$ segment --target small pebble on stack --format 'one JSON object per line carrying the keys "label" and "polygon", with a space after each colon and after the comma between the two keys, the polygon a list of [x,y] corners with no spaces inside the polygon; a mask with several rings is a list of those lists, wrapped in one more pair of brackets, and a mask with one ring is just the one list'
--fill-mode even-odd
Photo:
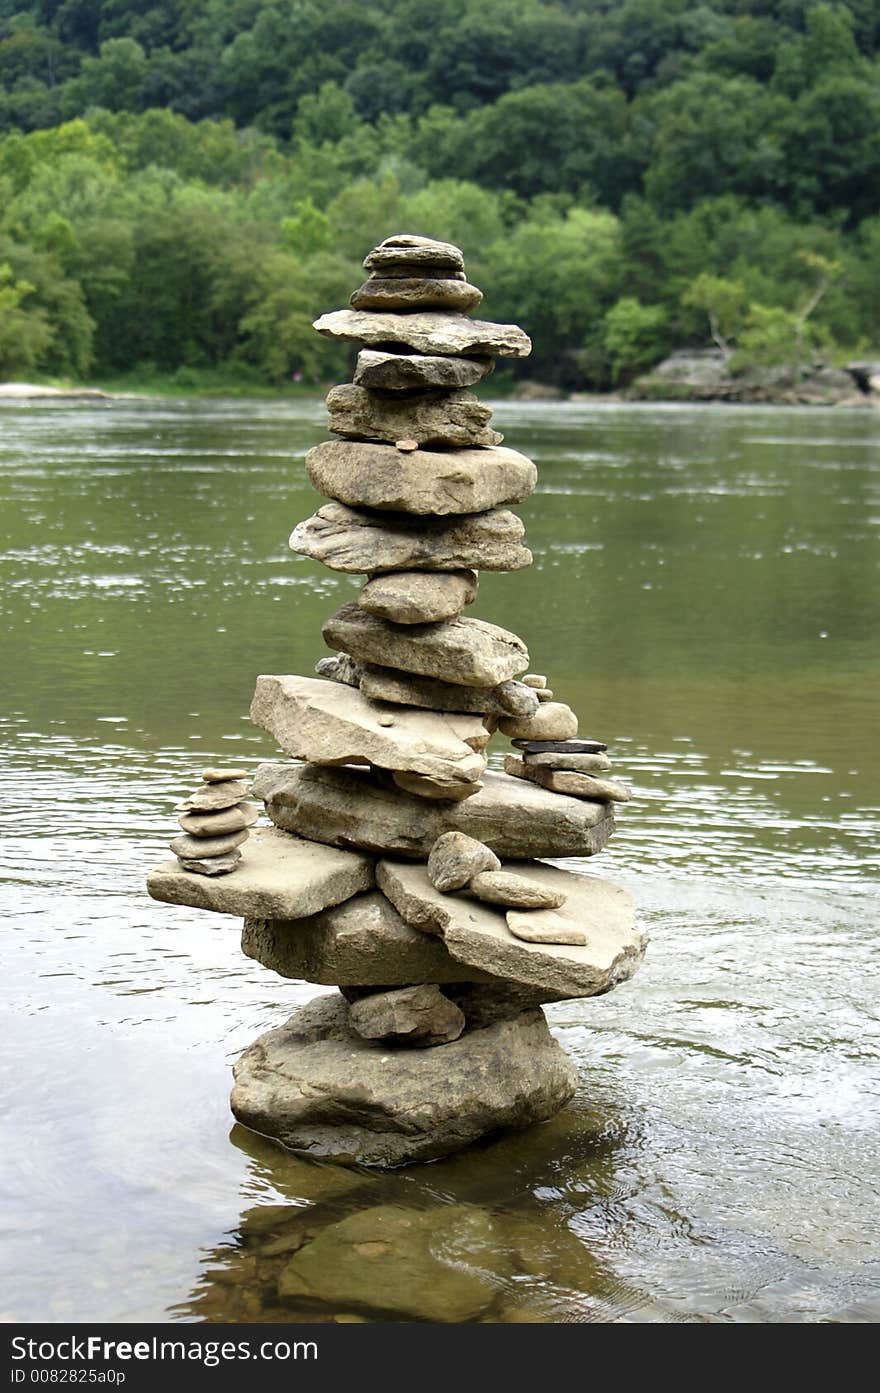
{"label": "small pebble on stack", "polygon": [[202,774],[203,783],[190,797],[177,805],[178,821],[184,833],[169,844],[183,869],[201,875],[218,876],[234,871],[241,859],[240,848],[249,835],[248,828],[256,822],[260,812],[256,806],[246,801],[248,795],[247,772],[237,769],[205,769]]}

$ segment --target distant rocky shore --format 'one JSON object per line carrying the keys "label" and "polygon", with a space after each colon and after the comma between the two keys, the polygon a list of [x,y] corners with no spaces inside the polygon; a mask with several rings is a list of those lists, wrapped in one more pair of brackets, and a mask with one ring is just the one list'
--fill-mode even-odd
{"label": "distant rocky shore", "polygon": [[26,401],[50,399],[87,400],[115,400],[136,398],[138,394],[126,393],[109,393],[97,388],[76,387],[62,388],[38,384],[20,383],[0,383],[0,401]]}
{"label": "distant rocky shore", "polygon": [[718,348],[696,350],[690,349],[677,351],[660,363],[649,373],[637,379],[622,395],[629,400],[654,400],[722,402],[752,404],[880,407],[880,360],[853,362],[840,368],[820,363],[800,366],[755,367],[736,375],[730,371],[729,360]]}

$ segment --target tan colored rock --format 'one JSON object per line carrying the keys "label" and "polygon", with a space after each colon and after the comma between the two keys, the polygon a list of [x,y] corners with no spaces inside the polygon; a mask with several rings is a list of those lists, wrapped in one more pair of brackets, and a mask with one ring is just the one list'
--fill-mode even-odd
{"label": "tan colored rock", "polygon": [[406,792],[422,798],[445,801],[460,801],[477,793],[484,786],[479,782],[464,784],[447,780],[443,781],[426,777],[404,770],[394,770],[391,776],[396,786]]}
{"label": "tan colored rock", "polygon": [[218,876],[228,874],[236,869],[241,861],[241,851],[237,849],[226,855],[207,859],[193,858],[180,858],[178,865],[184,871],[191,874],[210,876]]}
{"label": "tan colored rock", "polygon": [[170,844],[170,848],[180,859],[205,859],[227,855],[240,846],[248,837],[247,831],[239,831],[221,836],[211,837],[195,837],[185,834],[174,838]]}
{"label": "tan colored rock", "polygon": [[424,446],[468,447],[500,444],[503,437],[488,425],[492,415],[492,409],[467,390],[445,391],[428,390],[403,396],[398,393],[377,391],[352,383],[333,387],[326,398],[329,414],[329,430],[340,436],[394,443],[405,436]]}
{"label": "tan colored rock", "polygon": [[418,353],[428,355],[478,355],[524,358],[531,352],[531,341],[519,326],[476,320],[460,314],[425,311],[405,314],[368,312],[348,309],[326,313],[314,321],[313,327],[325,337],[364,344],[371,347],[392,343],[406,345]]}
{"label": "tan colored rock", "polygon": [[532,553],[520,543],[525,527],[514,513],[500,509],[448,519],[423,519],[414,531],[412,521],[358,511],[337,503],[328,503],[294,529],[289,544],[292,551],[316,559],[335,570],[347,573],[368,573],[407,570],[445,571],[470,568],[491,571],[511,571],[531,565]]}
{"label": "tan colored rock", "polygon": [[508,736],[521,739],[548,740],[563,740],[576,736],[578,729],[578,720],[573,710],[564,703],[547,702],[539,705],[532,717],[518,718],[513,717],[499,720],[499,730]]}
{"label": "tan colored rock", "polygon": [[465,1017],[461,1010],[443,995],[436,984],[422,984],[386,992],[374,993],[353,1003],[349,1010],[349,1025],[361,1037],[368,1040],[383,1040],[397,1044],[423,1048],[449,1043],[461,1035],[465,1026]]}
{"label": "tan colored rock", "polygon": [[192,813],[182,814],[178,819],[178,823],[187,834],[194,837],[214,837],[237,832],[249,827],[257,821],[260,811],[253,803],[239,803],[230,808],[208,813]]}
{"label": "tan colored rock", "polygon": [[211,783],[234,781],[245,781],[249,776],[249,772],[238,768],[208,768],[203,770],[201,776],[204,782]]}
{"label": "tan colored rock", "polygon": [[532,910],[526,912],[510,909],[506,915],[507,926],[513,935],[524,942],[539,944],[556,944],[578,946],[588,943],[588,935],[585,929],[574,924],[569,918],[555,913],[551,910],[536,912]]}
{"label": "tan colored rock", "polygon": [[386,238],[368,253],[363,263],[363,269],[382,273],[386,267],[396,268],[401,261],[414,265],[444,266],[455,272],[462,273],[464,269],[464,260],[462,251],[453,244],[415,234],[397,233]]}
{"label": "tan colored rock", "polygon": [[[261,1036],[237,1061],[231,1103],[236,1119],[264,1136],[274,1137],[291,1151],[344,1164],[391,1166],[430,1160],[455,1151],[499,1127],[523,1127],[553,1115],[572,1095],[577,1077],[574,1066],[551,1036],[542,1012],[535,1010],[463,1034],[459,1039],[435,1049],[390,1049],[362,1040],[348,1028],[348,1004],[335,993],[302,1006],[286,1024]],[[409,1275],[417,1269],[402,1263],[396,1247],[366,1247],[382,1241],[382,1231],[357,1227],[361,1252],[354,1251],[358,1290],[366,1301],[395,1305],[388,1282],[393,1279],[395,1292],[412,1285]],[[294,1298],[314,1289],[316,1266],[303,1267],[302,1260],[293,1271],[288,1266],[281,1282],[282,1295]],[[473,1263],[475,1235],[469,1232],[461,1247],[450,1252],[435,1230],[435,1250],[465,1264]],[[340,1283],[353,1275],[333,1250],[324,1269],[342,1294]],[[421,1306],[407,1308],[423,1318],[437,1318],[438,1304],[435,1279]],[[364,1262],[388,1258],[376,1269],[376,1290],[369,1293],[364,1283]],[[450,1320],[472,1311],[471,1303],[450,1308]],[[422,1292],[425,1272],[423,1254],[417,1264]]]}
{"label": "tan colored rock", "polygon": [[322,632],[328,646],[346,652],[360,662],[379,664],[467,686],[490,688],[515,676],[528,666],[528,653],[521,638],[497,626],[467,617],[421,626],[397,626],[367,613],[355,603],[344,606],[324,624]]}
{"label": "tan colored rock", "polygon": [[245,783],[235,780],[224,780],[208,783],[198,789],[189,797],[177,805],[175,810],[179,812],[198,812],[219,811],[233,806],[247,799],[249,790]]}
{"label": "tan colored rock", "polygon": [[361,665],[360,687],[363,694],[373,700],[413,706],[439,711],[484,713],[499,710],[490,690],[467,687],[433,678],[369,664]]}
{"label": "tan colored rock", "polygon": [[499,872],[501,865],[499,858],[483,843],[460,832],[453,831],[442,834],[431,847],[427,862],[426,873],[431,884],[438,890],[445,893],[461,889],[482,873]]}
{"label": "tan colored rock", "polygon": [[539,703],[552,702],[554,699],[554,692],[549,688],[545,688],[541,689],[537,689],[536,693]]}
{"label": "tan colored rock", "polygon": [[183,871],[175,860],[164,863],[151,872],[146,883],[149,894],[155,899],[239,916],[250,915],[268,918],[296,919],[310,915],[372,887],[374,880],[372,859],[363,855],[304,840],[271,827],[253,832],[241,852],[241,862],[233,879],[220,885],[207,884]]}
{"label": "tan colored rock", "polygon": [[540,884],[526,875],[500,870],[484,871],[471,878],[468,889],[476,898],[487,903],[528,910],[557,908],[565,903],[565,893],[559,889]]}
{"label": "tan colored rock", "polygon": [[525,762],[508,753],[504,760],[505,772],[514,777],[525,779],[557,793],[579,798],[611,802],[627,802],[631,797],[629,790],[614,782],[598,779],[586,773],[558,769]]}
{"label": "tan colored rock", "polygon": [[529,866],[529,878],[566,896],[562,909],[523,911],[521,917],[538,920],[551,914],[587,937],[584,946],[524,942],[510,932],[504,911],[457,895],[443,894],[430,884],[424,865],[380,859],[376,867],[377,884],[405,920],[416,928],[441,937],[451,956],[466,965],[517,984],[546,992],[546,999],[566,999],[603,993],[633,974],[644,952],[644,940],[634,925],[633,903],[627,893],[608,882],[543,865]]}
{"label": "tan colored rock", "polygon": [[461,831],[488,845],[500,858],[525,859],[542,856],[591,856],[602,849],[615,828],[609,805],[565,797],[489,769],[483,774],[483,789],[460,803],[431,802],[389,787],[368,771],[321,766],[264,764],[258,769],[254,784],[254,795],[265,799],[268,816],[278,827],[326,844],[426,859],[437,837],[447,831]]}
{"label": "tan colored rock", "polygon": [[474,448],[454,451],[402,450],[392,445],[369,442],[340,440],[322,442],[307,452],[305,464],[310,479],[317,491],[349,506],[437,516],[482,512],[504,504],[522,501],[532,493],[538,474],[532,460],[506,447]]}
{"label": "tan colored rock", "polygon": [[538,690],[546,688],[547,684],[547,678],[543,675],[531,673],[525,675],[522,679],[523,683]]}
{"label": "tan colored rock", "polygon": [[390,986],[427,982],[441,983],[494,982],[486,973],[474,972],[451,958],[440,939],[432,938],[407,924],[381,892],[374,890],[356,895],[311,916],[294,919],[251,916],[245,918],[241,942],[242,953],[283,977],[327,985]]}
{"label": "tan colored rock", "polygon": [[392,710],[380,708],[350,686],[299,676],[262,675],[258,677],[250,714],[253,723],[270,732],[287,754],[323,766],[365,761],[384,769],[405,770],[452,783],[476,784],[485,768],[485,760],[479,752],[489,738],[480,720],[473,716],[423,711],[407,708]]}
{"label": "tan colored rock", "polygon": [[391,392],[411,391],[415,389],[463,389],[478,384],[494,371],[492,358],[480,357],[411,354],[364,349],[358,355],[353,376],[354,385],[369,389]]}
{"label": "tan colored rock", "polygon": [[477,597],[478,577],[473,569],[445,572],[408,571],[384,573],[367,581],[358,598],[359,605],[369,613],[393,623],[402,624],[432,623],[456,617]]}
{"label": "tan colored rock", "polygon": [[381,277],[374,274],[350,296],[350,305],[354,310],[404,312],[430,310],[455,311],[465,313],[475,308],[483,299],[482,291],[465,281],[432,277]]}
{"label": "tan colored rock", "polygon": [[590,754],[574,753],[570,754],[547,752],[545,753],[523,754],[523,762],[528,766],[534,766],[592,774],[601,773],[611,768],[611,762],[607,755],[600,753]]}

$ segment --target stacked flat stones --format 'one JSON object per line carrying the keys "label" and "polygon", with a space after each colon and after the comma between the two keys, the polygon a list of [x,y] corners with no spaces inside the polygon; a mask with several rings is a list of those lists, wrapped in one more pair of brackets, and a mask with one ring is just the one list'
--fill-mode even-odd
{"label": "stacked flat stones", "polygon": [[255,823],[259,815],[258,807],[246,801],[248,795],[247,772],[237,769],[204,769],[200,787],[176,808],[182,833],[170,843],[170,848],[176,855],[184,871],[212,877],[227,874],[234,870],[241,860],[240,846],[247,840],[249,827]]}
{"label": "stacked flat stones", "polygon": [[[551,1116],[571,1097],[576,1069],[550,1034],[540,1004],[604,993],[635,972],[645,948],[628,895],[603,880],[560,869],[539,858],[594,855],[613,832],[612,805],[629,794],[602,776],[610,766],[602,742],[579,739],[577,717],[529,667],[528,650],[519,636],[463,612],[477,597],[480,571],[518,570],[531,564],[522,522],[509,505],[524,501],[536,485],[536,467],[490,428],[491,411],[467,389],[491,373],[495,356],[525,357],[531,344],[521,329],[468,317],[483,297],[465,278],[462,253],[452,245],[402,233],[383,242],[363,262],[369,276],[344,309],[316,320],[319,333],[360,345],[352,382],[333,388],[327,398],[334,440],[319,444],[306,455],[307,475],[328,501],[290,536],[293,551],[365,580],[358,596],[326,621],[322,634],[334,654],[317,663],[317,676],[259,676],[250,714],[292,760],[261,765],[252,783],[274,826],[255,830],[232,874],[210,880],[168,862],[148,878],[153,897],[245,916],[243,951],[285,977],[338,986],[253,1043],[236,1065],[232,1107],[238,1120],[296,1151],[344,1162],[390,1165],[439,1157],[501,1127],[522,1126]],[[501,770],[488,768],[487,744],[496,730],[514,742]]]}

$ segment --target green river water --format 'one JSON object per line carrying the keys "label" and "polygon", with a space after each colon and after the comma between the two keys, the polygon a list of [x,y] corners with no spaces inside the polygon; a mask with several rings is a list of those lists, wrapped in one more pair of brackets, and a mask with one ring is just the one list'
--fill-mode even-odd
{"label": "green river water", "polygon": [[476,1207],[492,1220],[479,1251],[456,1250],[448,1261],[480,1272],[495,1294],[477,1318],[495,1321],[865,1322],[880,1319],[877,899],[880,415],[871,411],[498,404],[494,423],[539,465],[539,489],[521,511],[536,564],[517,575],[485,575],[473,613],[518,631],[558,695],[579,710],[582,733],[608,741],[616,774],[635,789],[610,847],[589,867],[631,890],[652,940],[641,973],[608,997],[548,1007],[549,1022],[581,1068],[576,1101],[553,1122],[432,1165],[380,1176],[309,1164],[233,1125],[227,1102],[231,1062],[252,1039],[320,989],[281,980],[241,955],[235,919],[150,902],[143,881],[175,830],[172,807],[210,762],[274,757],[274,743],[246,720],[257,672],[309,672],[323,651],[319,626],[360,584],[290,554],[287,533],[316,506],[300,457],[324,433],[322,403],[230,401],[0,406],[0,604],[3,610],[0,884],[3,906],[2,1186],[4,1249],[0,1319],[34,1321],[389,1319],[365,1261],[363,1298],[300,1309],[278,1299],[279,1274],[298,1237],[371,1205]]}

